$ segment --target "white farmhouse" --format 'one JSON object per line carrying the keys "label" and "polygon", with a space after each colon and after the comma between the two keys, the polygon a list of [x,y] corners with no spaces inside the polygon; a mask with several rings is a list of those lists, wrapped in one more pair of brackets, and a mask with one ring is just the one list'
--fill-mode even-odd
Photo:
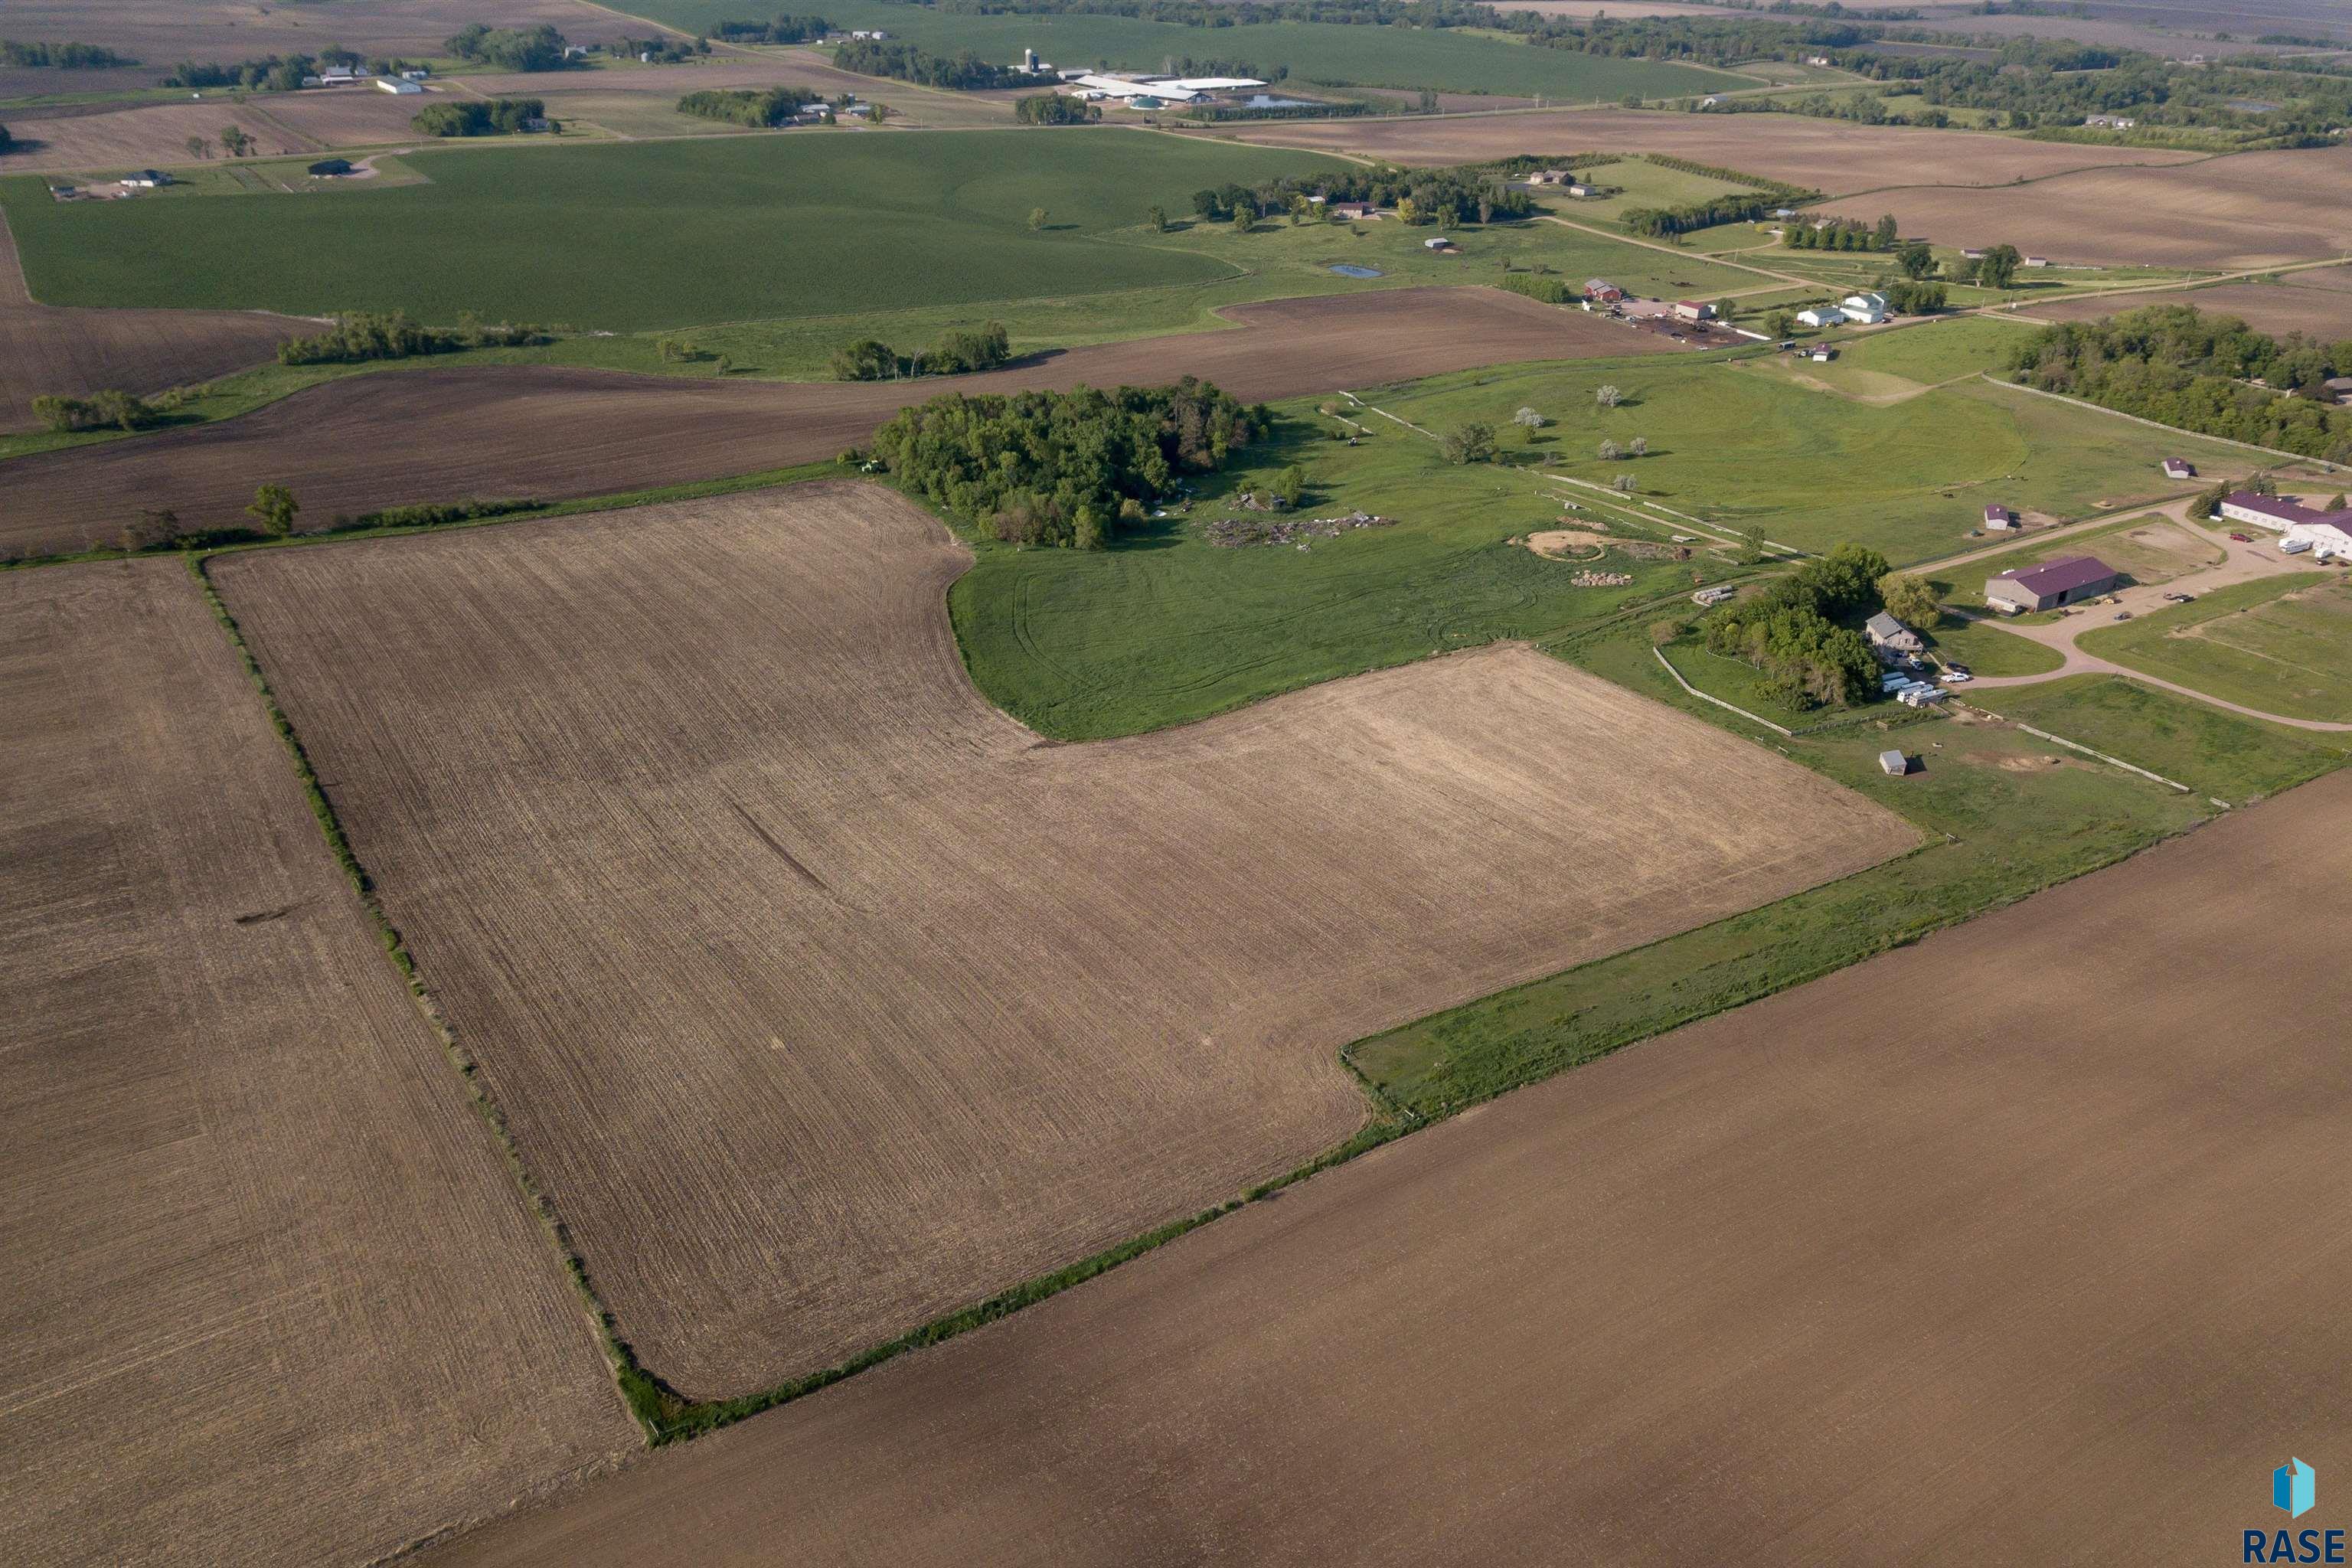
{"label": "white farmhouse", "polygon": [[1875,292],[1858,292],[1848,296],[1842,301],[1842,308],[1849,320],[1866,324],[1874,324],[1885,321],[1888,310],[1888,301],[1885,295]]}

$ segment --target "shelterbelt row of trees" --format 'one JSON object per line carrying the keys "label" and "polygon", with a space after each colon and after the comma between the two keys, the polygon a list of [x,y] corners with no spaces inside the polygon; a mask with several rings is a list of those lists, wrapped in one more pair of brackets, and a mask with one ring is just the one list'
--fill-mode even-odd
{"label": "shelterbelt row of trees", "polygon": [[1195,192],[1192,205],[1194,215],[1204,221],[1222,222],[1242,216],[1255,218],[1294,211],[1310,195],[1322,195],[1333,203],[1360,201],[1392,209],[1408,224],[1463,225],[1518,220],[1533,216],[1538,206],[1526,191],[1507,185],[1504,174],[1490,164],[1446,168],[1350,167],[1305,178],[1283,176],[1247,185],[1233,183]]}
{"label": "shelterbelt row of trees", "polygon": [[1012,88],[1058,86],[1059,77],[1051,73],[1027,72],[983,60],[968,48],[952,57],[935,55],[909,44],[889,40],[853,39],[835,51],[835,63],[843,69],[870,76],[890,78],[932,88],[963,90],[986,90]]}
{"label": "shelterbelt row of trees", "polygon": [[1269,431],[1271,416],[1263,406],[1248,407],[1210,384],[1187,377],[1174,385],[972,396],[950,393],[903,410],[875,435],[875,456],[897,484],[1007,542],[1087,549],[1106,548],[1120,530],[1140,526],[1151,503],[1169,494],[1185,472],[1211,472]]}
{"label": "shelterbelt row of trees", "polygon": [[94,69],[127,67],[138,65],[138,60],[120,54],[112,49],[83,42],[25,42],[0,37],[0,66],[21,68]]}
{"label": "shelterbelt row of trees", "polygon": [[2338,462],[2352,462],[2352,410],[2336,406],[2326,384],[2332,376],[2352,374],[2352,341],[2326,342],[2294,332],[2278,339],[2254,331],[2241,319],[2175,305],[2150,307],[2099,321],[2045,327],[2012,348],[2009,363],[2012,377],[2021,384],[2077,396],[2110,408],[2174,426]]}
{"label": "shelterbelt row of trees", "polygon": [[283,341],[277,351],[281,363],[289,365],[389,360],[487,347],[527,346],[553,341],[549,330],[536,325],[488,322],[471,311],[462,313],[457,329],[425,326],[403,312],[379,313],[354,311],[337,315],[334,326],[326,333]]}
{"label": "shelterbelt row of trees", "polygon": [[442,102],[429,105],[412,118],[411,126],[420,133],[440,137],[462,137],[519,133],[545,118],[544,101],[539,99],[501,97],[493,100]]}

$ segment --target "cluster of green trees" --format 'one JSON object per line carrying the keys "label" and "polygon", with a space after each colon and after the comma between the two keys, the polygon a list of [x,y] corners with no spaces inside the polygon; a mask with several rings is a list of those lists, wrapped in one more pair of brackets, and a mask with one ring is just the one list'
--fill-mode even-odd
{"label": "cluster of green trees", "polygon": [[446,40],[444,47],[454,58],[516,72],[552,71],[566,67],[566,38],[551,24],[527,28],[496,29],[476,22]]}
{"label": "cluster of green trees", "polygon": [[1621,215],[1621,222],[1633,233],[1653,237],[1666,237],[1730,223],[1755,221],[1781,207],[1791,207],[1822,199],[1822,192],[1767,182],[1763,190],[1723,195],[1671,207],[1633,207]]}
{"label": "cluster of green trees", "polygon": [[685,94],[677,101],[677,110],[689,115],[753,127],[775,127],[790,121],[804,103],[814,100],[793,87],[781,86],[764,89],[702,89]]}
{"label": "cluster of green trees", "polygon": [[1853,219],[1835,218],[1816,228],[1812,221],[1792,221],[1784,232],[1784,243],[1789,248],[1841,251],[1891,251],[1897,247],[1899,237],[1895,221],[1891,215],[1883,216],[1874,226]]}
{"label": "cluster of green trees", "polygon": [[797,16],[781,15],[767,22],[722,20],[713,26],[711,35],[728,42],[785,45],[817,41],[835,31],[833,25],[820,15]]}
{"label": "cluster of green trees", "polygon": [[611,45],[611,52],[620,58],[660,64],[682,63],[710,54],[709,38],[700,37],[688,40],[664,35],[656,35],[642,38],[622,37]]}
{"label": "cluster of green trees", "polygon": [[5,125],[0,125],[0,152],[5,152],[14,144],[14,138],[12,134]]}
{"label": "cluster of green trees", "polygon": [[874,381],[971,373],[997,368],[1012,359],[1007,331],[1001,322],[991,321],[977,331],[951,331],[928,348],[909,355],[901,355],[879,340],[864,339],[845,345],[831,355],[830,367],[835,379],[845,381]]}
{"label": "cluster of green trees", "polygon": [[299,89],[305,77],[318,74],[322,65],[321,58],[302,54],[287,56],[269,55],[231,63],[201,64],[184,59],[163,81],[163,86],[189,89],[228,88],[252,91],[293,91]]}
{"label": "cluster of green trees", "polygon": [[2177,305],[2148,307],[2096,321],[2068,323],[2042,329],[2012,348],[2009,363],[2015,381],[2043,390],[2063,393],[2166,425],[2338,462],[2352,462],[2352,410],[2335,406],[2326,383],[2352,364],[2352,341],[2326,343],[2294,333],[2277,339],[2254,331],[2240,319]]}
{"label": "cluster of green trees", "polygon": [[1948,301],[1946,284],[1906,278],[1894,278],[1882,280],[1878,288],[1886,296],[1891,312],[1906,315],[1925,315],[1943,310]]}
{"label": "cluster of green trees", "polygon": [[106,47],[80,42],[51,43],[0,39],[0,65],[15,68],[82,69],[135,66],[140,62]]}
{"label": "cluster of green trees", "polygon": [[1073,97],[1050,92],[1026,96],[1017,100],[1015,107],[1016,120],[1023,124],[1042,125],[1086,124],[1100,120],[1100,108]]}
{"label": "cluster of green trees", "polygon": [[440,137],[466,137],[520,132],[545,117],[543,100],[533,98],[500,98],[492,100],[437,103],[429,105],[411,119],[412,127],[420,133]]}
{"label": "cluster of green trees", "polygon": [[853,39],[835,51],[835,63],[840,68],[866,75],[900,79],[932,88],[966,90],[1057,86],[1057,75],[1027,72],[985,61],[967,48],[951,58],[934,55],[908,43],[887,40]]}
{"label": "cluster of green trees", "polygon": [[167,411],[132,394],[115,389],[97,391],[87,398],[60,395],[37,395],[32,401],[32,411],[50,431],[63,432],[116,428],[128,432],[151,427],[163,420]]}
{"label": "cluster of green trees", "polygon": [[1222,391],[1189,376],[1169,386],[972,396],[950,393],[903,410],[875,435],[875,453],[899,485],[1009,542],[1096,549],[1107,547],[1121,525],[1139,524],[1149,505],[1172,489],[1182,473],[1213,471],[1270,427],[1265,409],[1246,407]]}
{"label": "cluster of green trees", "polygon": [[1879,666],[1855,623],[1883,606],[1881,582],[1890,576],[1889,562],[1874,549],[1848,544],[1767,584],[1761,590],[1708,611],[1698,622],[1709,651],[1744,659],[1767,676],[1761,689],[1770,699],[1796,710],[1852,703],[1876,691]]}
{"label": "cluster of green trees", "polygon": [[277,351],[279,361],[289,365],[389,360],[486,347],[526,346],[552,341],[550,332],[536,325],[486,322],[471,312],[465,313],[456,330],[424,326],[402,311],[387,313],[351,312],[337,315],[333,328],[322,334],[283,341]]}
{"label": "cluster of green trees", "polygon": [[1331,203],[1362,201],[1393,208],[1407,224],[1454,226],[1514,221],[1533,216],[1538,206],[1526,191],[1507,186],[1505,175],[1489,165],[1412,170],[1383,166],[1341,170],[1307,179],[1284,175],[1249,187],[1235,183],[1195,192],[1192,202],[1195,216],[1205,221],[1214,222],[1300,212],[1309,194],[1326,195]]}
{"label": "cluster of green trees", "polygon": [[1559,278],[1529,273],[1509,272],[1501,277],[1501,287],[1544,303],[1559,305],[1565,304],[1580,296]]}

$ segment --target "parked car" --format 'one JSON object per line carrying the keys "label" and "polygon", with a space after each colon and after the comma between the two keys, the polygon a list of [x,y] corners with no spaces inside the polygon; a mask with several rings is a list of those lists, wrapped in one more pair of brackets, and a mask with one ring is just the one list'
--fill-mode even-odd
{"label": "parked car", "polygon": [[2128,610],[2120,610],[2114,616],[2113,619],[2118,621],[2130,620],[2133,613]]}
{"label": "parked car", "polygon": [[1948,673],[1964,678],[1972,678],[1972,672],[1969,667],[1957,662],[1948,662],[1945,667]]}
{"label": "parked car", "polygon": [[2252,542],[2251,536],[2247,535],[2241,531],[2232,531],[2228,537],[2232,541],[2238,542]]}
{"label": "parked car", "polygon": [[2184,593],[2173,592],[2163,595],[2164,599],[2173,604],[2187,604],[2194,602],[2195,595]]}

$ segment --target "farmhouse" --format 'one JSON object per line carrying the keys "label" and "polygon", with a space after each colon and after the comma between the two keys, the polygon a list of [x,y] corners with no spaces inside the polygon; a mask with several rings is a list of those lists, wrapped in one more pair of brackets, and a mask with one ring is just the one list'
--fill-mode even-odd
{"label": "farmhouse", "polygon": [[2193,464],[2185,459],[2178,458],[2168,458],[2163,460],[2161,468],[2166,478],[2175,479],[2183,479],[2196,477],[2197,469]]}
{"label": "farmhouse", "polygon": [[1801,324],[1816,328],[1829,327],[1842,324],[1848,319],[1845,311],[1836,306],[1818,306],[1800,312],[1797,319]]}
{"label": "farmhouse", "polygon": [[2093,556],[2074,556],[2030,567],[2013,569],[1989,579],[1984,592],[1989,605],[1995,610],[2013,614],[2049,609],[2086,600],[2112,591],[2119,584],[2119,574]]}
{"label": "farmhouse", "polygon": [[1984,508],[1983,518],[1985,528],[1996,531],[2015,530],[2018,526],[2018,517],[2011,510],[1998,504],[1989,504]]}
{"label": "farmhouse", "polygon": [[1563,169],[1547,169],[1532,172],[1528,178],[1528,184],[1535,185],[1552,184],[1557,185],[1569,184],[1570,172]]}
{"label": "farmhouse", "polygon": [[1875,292],[1858,292],[1848,296],[1842,302],[1842,308],[1851,320],[1868,324],[1874,324],[1885,321],[1888,310],[1888,300],[1885,295]]}
{"label": "farmhouse", "polygon": [[2047,268],[2051,264],[2046,257],[2028,256],[2022,258],[2022,265],[2027,268]]}
{"label": "farmhouse", "polygon": [[1685,321],[1698,322],[1712,320],[1717,312],[1710,303],[1685,300],[1675,302],[1672,308],[1672,313],[1677,319]]}
{"label": "farmhouse", "polygon": [[1585,299],[1600,303],[1615,303],[1622,301],[1626,297],[1624,291],[1617,286],[1602,279],[1589,279],[1583,289]]}
{"label": "farmhouse", "polygon": [[1372,203],[1365,201],[1341,201],[1329,203],[1328,210],[1339,218],[1356,220],[1365,220],[1375,219],[1379,216]]}
{"label": "farmhouse", "polygon": [[1917,654],[1923,650],[1924,645],[1919,636],[1888,613],[1883,610],[1869,617],[1864,626],[1865,637],[1873,647],[1901,654]]}

